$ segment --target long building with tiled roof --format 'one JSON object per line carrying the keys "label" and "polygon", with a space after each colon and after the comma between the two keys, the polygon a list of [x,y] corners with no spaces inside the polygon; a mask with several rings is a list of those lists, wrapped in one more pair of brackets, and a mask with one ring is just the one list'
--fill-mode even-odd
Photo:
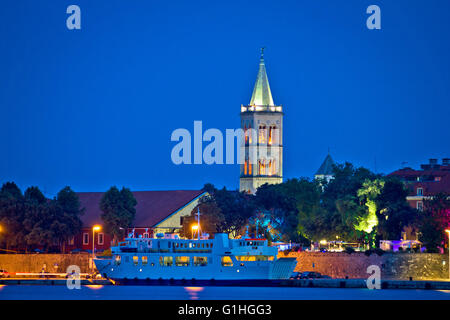
{"label": "long building with tiled roof", "polygon": [[[130,229],[134,229],[136,237],[147,232],[150,237],[154,234],[161,233],[176,233],[180,230],[183,217],[191,214],[191,212],[196,206],[200,198],[208,194],[202,190],[170,190],[168,191],[134,191],[132,192],[137,202],[135,218]],[[100,202],[104,192],[79,192],[78,195],[82,208],[84,208],[84,213],[81,217],[83,224],[83,228],[80,234],[74,237],[70,242],[68,248],[69,250],[92,251],[93,245],[93,234],[92,230],[93,226],[98,225],[102,226],[103,222],[101,218]],[[111,238],[102,230],[94,233],[95,250],[104,250],[109,248],[111,243]]]}

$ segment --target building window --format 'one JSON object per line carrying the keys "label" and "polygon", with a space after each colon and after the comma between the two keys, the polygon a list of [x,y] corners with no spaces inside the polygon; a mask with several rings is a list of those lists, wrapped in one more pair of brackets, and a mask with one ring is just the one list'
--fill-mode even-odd
{"label": "building window", "polygon": [[269,131],[269,133],[268,144],[271,145],[275,142],[276,144],[276,137],[275,132],[276,134],[276,128],[277,130],[276,126],[270,126]]}
{"label": "building window", "polygon": [[259,175],[265,175],[266,173],[266,168],[267,166],[266,161],[265,159],[261,159],[260,161],[259,159],[259,165],[258,172],[259,170]]}
{"label": "building window", "polygon": [[178,266],[189,266],[190,258],[187,256],[176,256],[175,259],[175,265]]}
{"label": "building window", "polygon": [[147,265],[148,264],[148,260],[147,256],[142,256],[142,265]]}
{"label": "building window", "polygon": [[266,138],[267,134],[266,131],[266,127],[265,125],[261,125],[260,127],[259,125],[259,139],[258,139],[260,144],[265,144],[266,142]]}
{"label": "building window", "polygon": [[160,256],[160,265],[163,266],[172,266],[173,262],[173,260],[172,256]]}
{"label": "building window", "polygon": [[194,266],[206,266],[207,264],[207,257],[194,257]]}
{"label": "building window", "polygon": [[221,260],[222,260],[222,266],[229,267],[233,266],[233,264],[232,259],[228,256],[223,256]]}
{"label": "building window", "polygon": [[135,266],[137,266],[139,261],[139,257],[137,256],[133,256],[133,262]]}
{"label": "building window", "polygon": [[419,196],[423,196],[423,188],[417,188],[417,195]]}
{"label": "building window", "polygon": [[[144,238],[149,238],[149,233],[147,232],[146,231],[143,235]],[[182,218],[184,217],[181,217],[180,220],[182,222]],[[180,224],[182,225],[182,223]]]}
{"label": "building window", "polygon": [[83,233],[83,245],[88,245],[89,243],[89,233]]}
{"label": "building window", "polygon": [[417,210],[422,211],[423,211],[423,202],[422,201],[418,201],[417,204]]}
{"label": "building window", "polygon": [[103,245],[104,243],[104,233],[98,233],[98,245]]}

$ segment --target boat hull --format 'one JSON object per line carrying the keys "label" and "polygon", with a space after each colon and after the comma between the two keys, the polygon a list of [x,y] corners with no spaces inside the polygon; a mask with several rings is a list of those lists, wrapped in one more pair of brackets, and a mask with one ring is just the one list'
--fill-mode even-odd
{"label": "boat hull", "polygon": [[98,270],[104,277],[118,281],[122,280],[136,280],[147,281],[173,280],[188,281],[192,280],[196,281],[201,280],[212,281],[219,280],[253,280],[270,279],[270,274],[274,261],[250,262],[243,265],[231,266],[211,265],[194,267],[149,265],[139,265],[127,264],[115,265],[112,260],[98,259],[93,259]]}

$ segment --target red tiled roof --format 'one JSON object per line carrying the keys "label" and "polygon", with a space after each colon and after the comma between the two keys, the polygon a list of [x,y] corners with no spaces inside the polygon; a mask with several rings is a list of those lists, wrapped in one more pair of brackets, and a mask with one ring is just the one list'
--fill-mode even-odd
{"label": "red tiled roof", "polygon": [[[202,190],[174,190],[172,191],[136,191],[132,192],[137,202],[135,219],[132,226],[137,227],[152,227],[159,223],[169,216],[189,203],[205,192]],[[103,223],[101,216],[102,212],[99,207],[103,192],[79,192],[78,195],[81,203],[81,207],[86,209],[81,218],[84,227],[90,227],[94,225]]]}
{"label": "red tiled roof", "polygon": [[[421,170],[405,169],[401,169],[391,173],[387,176],[396,176],[402,179],[406,179],[405,183],[409,188],[409,195],[413,196],[417,194],[416,191],[418,187],[423,189],[423,195],[434,195],[441,192],[445,192],[450,193],[450,171],[446,170]],[[441,179],[433,181],[427,180],[415,181],[417,177],[438,177]]]}

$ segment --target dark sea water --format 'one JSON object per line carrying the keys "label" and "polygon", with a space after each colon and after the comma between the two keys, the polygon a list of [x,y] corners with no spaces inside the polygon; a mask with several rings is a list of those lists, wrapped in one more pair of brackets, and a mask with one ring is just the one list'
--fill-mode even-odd
{"label": "dark sea water", "polygon": [[34,285],[0,285],[0,300],[78,300],[82,299],[93,300],[126,300],[130,299],[137,300],[362,300],[377,300],[381,299],[394,300],[450,300],[450,290],[393,290],[345,289],[321,288],[253,287],[193,287],[171,286],[101,286],[95,285],[83,286],[79,289],[69,290],[66,286]]}

